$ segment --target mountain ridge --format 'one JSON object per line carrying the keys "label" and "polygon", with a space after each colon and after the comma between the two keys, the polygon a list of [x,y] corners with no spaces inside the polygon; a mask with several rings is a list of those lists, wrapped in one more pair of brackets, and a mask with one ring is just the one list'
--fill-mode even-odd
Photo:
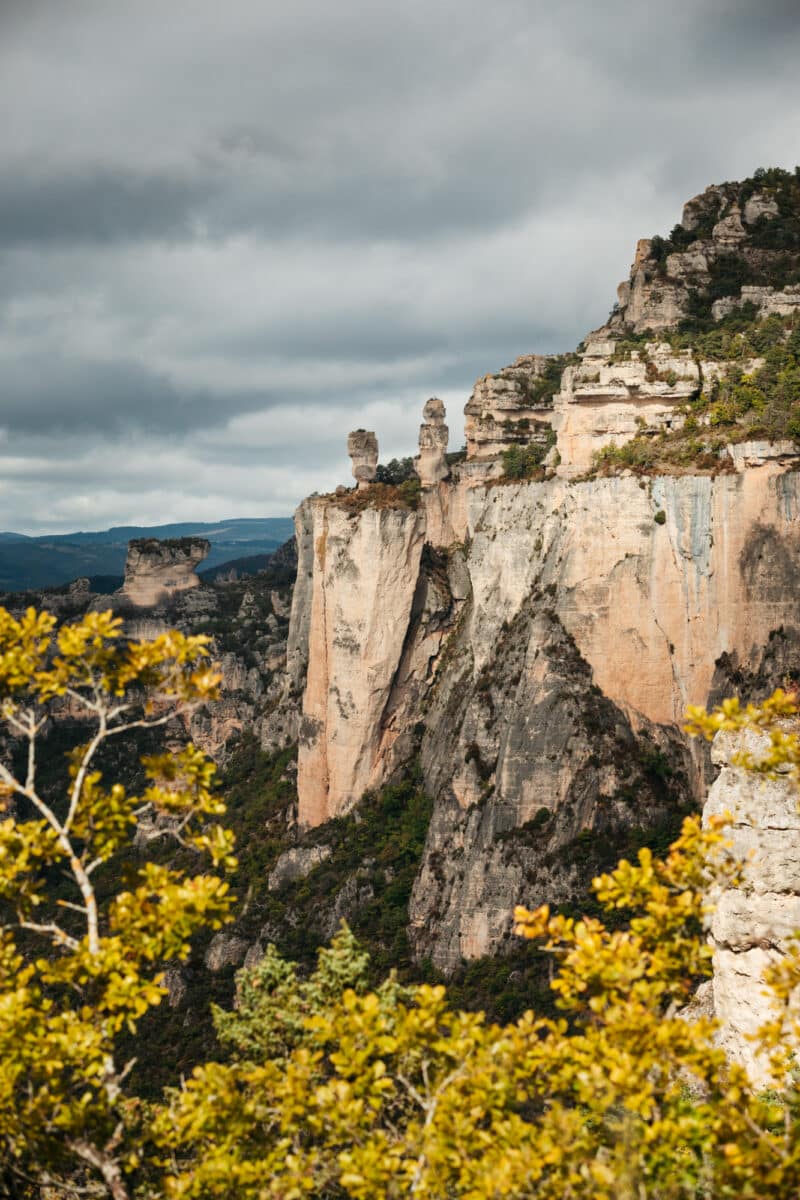
{"label": "mountain ridge", "polygon": [[0,591],[12,592],[61,586],[79,577],[122,576],[124,569],[128,542],[141,537],[157,537],[161,539],[189,536],[204,536],[212,544],[205,569],[210,570],[239,559],[274,553],[293,533],[292,518],[269,517],[265,518],[232,518],[216,522],[176,522],[155,526],[117,526],[98,531],[78,531],[62,534],[25,535],[9,531],[0,532]]}

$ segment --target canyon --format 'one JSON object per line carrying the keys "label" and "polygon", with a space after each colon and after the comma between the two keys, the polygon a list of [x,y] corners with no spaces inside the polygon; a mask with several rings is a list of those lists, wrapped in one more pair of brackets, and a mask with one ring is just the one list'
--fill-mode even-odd
{"label": "canyon", "polygon": [[[736,409],[727,397],[748,396],[792,337],[800,293],[800,252],[769,248],[787,208],[783,182],[715,185],[688,203],[671,238],[639,241],[630,274],[606,323],[569,353],[527,354],[477,381],[465,406],[466,449],[449,453],[446,406],[435,396],[424,404],[412,476],[382,483],[377,432],[357,429],[346,439],[355,486],[303,500],[295,515],[295,536],[260,575],[209,584],[196,573],[207,547],[199,540],[131,543],[123,588],[111,595],[95,595],[84,580],[43,598],[60,616],[112,606],[133,637],[149,637],[170,626],[208,634],[224,679],[221,699],[195,712],[186,731],[224,766],[255,740],[268,763],[275,802],[258,827],[248,825],[248,855],[267,845],[236,923],[202,950],[202,967],[173,969],[178,1009],[193,971],[220,975],[257,958],[269,941],[306,948],[330,937],[341,919],[355,921],[397,886],[409,964],[455,979],[472,963],[517,954],[511,916],[515,903],[582,908],[591,878],[631,846],[666,843],[689,811],[733,812],[736,848],[759,851],[743,888],[723,898],[711,934],[715,949],[713,1000],[727,1050],[763,1080],[763,1066],[747,1053],[747,1033],[765,1012],[759,997],[765,963],[785,948],[789,923],[800,924],[800,828],[788,782],[752,784],[723,740],[711,752],[682,731],[687,705],[711,705],[732,694],[756,700],[800,674],[796,589],[800,571],[800,452],[791,417],[766,426],[761,401]],[[364,833],[384,795],[426,797],[424,831],[401,888],[375,824]],[[623,453],[638,447],[657,459],[647,468]],[[348,851],[348,837],[368,849]]]}

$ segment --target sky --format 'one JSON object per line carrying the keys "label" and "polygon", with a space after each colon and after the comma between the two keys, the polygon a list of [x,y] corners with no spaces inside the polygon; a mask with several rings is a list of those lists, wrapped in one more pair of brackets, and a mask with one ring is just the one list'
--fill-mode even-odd
{"label": "sky", "polygon": [[0,529],[31,533],[290,513],[303,496],[349,480],[346,433],[357,426],[376,430],[383,459],[415,452],[422,405],[433,394],[446,401],[453,449],[463,442],[462,410],[475,379],[526,353],[568,351],[607,316],[639,238],[672,229],[684,201],[712,182],[743,178],[759,167],[800,162],[800,6],[796,0],[558,0],[336,0],[0,0],[0,450]]}

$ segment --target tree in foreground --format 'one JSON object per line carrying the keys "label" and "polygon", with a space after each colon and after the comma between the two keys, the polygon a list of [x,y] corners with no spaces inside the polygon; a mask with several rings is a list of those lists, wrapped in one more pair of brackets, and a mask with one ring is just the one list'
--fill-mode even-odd
{"label": "tree in foreground", "polygon": [[[218,678],[208,667],[205,639],[169,632],[148,643],[127,642],[111,613],[93,614],[57,630],[53,616],[30,609],[19,621],[0,608],[0,712],[8,735],[0,762],[0,797],[6,814],[0,826],[0,1182],[9,1197],[130,1196],[149,1139],[142,1108],[126,1090],[131,1064],[118,1061],[119,1035],[134,1032],[141,1015],[165,995],[159,966],[187,954],[191,935],[202,925],[220,926],[231,905],[225,882],[213,874],[192,876],[141,859],[124,886],[97,888],[102,867],[142,828],[155,829],[209,855],[214,865],[229,865],[232,839],[212,819],[224,809],[212,792],[213,765],[190,744],[180,752],[143,759],[148,785],[141,796],[130,795],[118,781],[106,787],[97,766],[98,755],[108,742],[158,727],[216,694]],[[83,740],[70,754],[68,786],[53,796],[43,784],[40,761],[46,728],[66,717],[79,721]]]}
{"label": "tree in foreground", "polygon": [[[692,817],[662,863],[647,850],[593,882],[595,895],[613,922],[553,916],[547,908],[516,911],[518,933],[541,940],[559,965],[553,983],[564,1018],[541,1020],[531,1013],[505,1028],[487,1024],[482,1015],[451,1010],[443,987],[403,987],[391,978],[375,991],[365,985],[365,962],[346,929],[320,957],[317,972],[306,982],[270,948],[260,965],[239,974],[239,1010],[216,1016],[219,1036],[230,1049],[230,1061],[200,1067],[159,1116],[156,1134],[173,1158],[163,1185],[169,1200],[294,1200],[301,1197],[465,1197],[476,1200],[500,1197],[613,1200],[790,1197],[800,1192],[800,1109],[788,1044],[797,1044],[798,1026],[793,1002],[800,979],[800,955],[789,955],[772,975],[776,1017],[762,1033],[773,1059],[774,1093],[754,1095],[745,1074],[714,1045],[714,1021],[684,1011],[698,982],[711,972],[711,952],[705,933],[712,887],[738,878],[720,825],[705,829]],[[800,763],[797,737],[779,727],[795,706],[780,693],[763,708],[743,711],[732,701],[713,715],[692,711],[692,731],[711,736],[717,730],[755,724],[771,732],[770,751],[757,769]]]}
{"label": "tree in foreground", "polygon": [[[52,617],[31,611],[19,622],[0,609],[0,710],[13,739],[0,760],[6,815],[0,825],[0,1194],[34,1200],[110,1194],[116,1200],[320,1200],[422,1197],[654,1200],[783,1199],[800,1193],[800,1108],[789,1047],[797,1044],[800,954],[788,955],[773,973],[774,1018],[761,1033],[772,1059],[774,1092],[759,1096],[714,1043],[714,1022],[685,1011],[694,989],[712,967],[705,931],[714,886],[738,878],[722,829],[690,818],[663,863],[644,850],[592,885],[607,921],[516,910],[517,932],[540,940],[555,958],[553,985],[564,1016],[555,1021],[528,1014],[504,1028],[449,1007],[444,987],[402,986],[394,977],[370,990],[365,956],[344,928],[308,979],[270,948],[259,964],[239,974],[237,1009],[215,1016],[227,1060],[203,1065],[153,1113],[129,1093],[129,1063],[118,1061],[118,1041],[162,995],[161,963],[185,955],[194,930],[226,920],[231,899],[217,875],[188,876],[142,859],[123,885],[110,862],[137,831],[168,833],[224,866],[232,862],[230,838],[213,820],[222,807],[211,791],[212,767],[194,748],[144,759],[149,784],[140,797],[104,784],[95,764],[103,743],[157,726],[215,693],[217,680],[204,662],[204,640],[170,633],[148,644],[126,643],[109,613],[57,630]],[[781,723],[797,710],[778,693],[766,706],[742,711],[731,701],[715,713],[692,712],[692,729],[705,735],[755,724],[769,733],[769,752],[752,769],[800,766],[798,738]],[[88,735],[71,756],[69,785],[51,796],[38,776],[37,751],[47,723],[65,714],[81,717]]]}

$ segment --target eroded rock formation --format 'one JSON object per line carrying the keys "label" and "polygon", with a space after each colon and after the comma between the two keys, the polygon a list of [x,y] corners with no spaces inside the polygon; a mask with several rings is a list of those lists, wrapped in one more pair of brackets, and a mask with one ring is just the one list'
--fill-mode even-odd
{"label": "eroded rock formation", "polygon": [[415,467],[423,488],[433,487],[447,477],[449,472],[446,456],[449,434],[448,428],[445,423],[446,411],[443,402],[436,398],[431,398],[426,403],[423,410],[423,422],[420,428],[419,439],[419,455],[415,460]]}
{"label": "eroded rock formation", "polygon": [[608,330],[659,331],[674,327],[689,311],[693,294],[708,288],[719,265],[734,256],[741,265],[741,270],[757,274],[776,265],[782,251],[753,244],[751,235],[760,221],[767,221],[778,215],[778,205],[769,194],[757,191],[750,195],[742,212],[739,202],[740,184],[713,185],[685,205],[678,230],[682,233],[680,244],[671,246],[662,239],[640,239],[629,278],[618,287],[618,305],[608,324]]}
{"label": "eroded rock formation", "polygon": [[153,607],[164,602],[176,594],[199,586],[200,582],[195,569],[209,555],[210,543],[204,538],[157,539],[153,538],[134,539],[129,543],[124,582],[121,592],[128,601],[140,607]]}
{"label": "eroded rock formation", "polygon": [[545,440],[552,421],[553,393],[556,389],[542,386],[549,365],[560,366],[561,357],[553,355],[526,355],[494,374],[486,375],[477,381],[465,408],[465,432],[468,460],[477,463],[494,462],[503,451],[515,445],[527,445],[532,441]]}
{"label": "eroded rock formation", "polygon": [[368,486],[375,478],[378,461],[378,442],[374,432],[359,429],[350,433],[348,437],[347,448],[352,461],[352,473],[357,482],[359,489]]}

